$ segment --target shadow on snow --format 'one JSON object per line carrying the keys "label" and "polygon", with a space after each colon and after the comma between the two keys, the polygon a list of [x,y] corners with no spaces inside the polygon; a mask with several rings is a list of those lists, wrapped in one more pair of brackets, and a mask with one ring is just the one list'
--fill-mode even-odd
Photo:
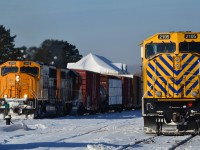
{"label": "shadow on snow", "polygon": [[138,110],[125,111],[119,112],[111,112],[103,114],[88,115],[86,114],[82,116],[68,116],[56,118],[53,118],[56,120],[57,119],[61,120],[59,119],[130,119],[142,117],[142,112],[140,109]]}
{"label": "shadow on snow", "polygon": [[101,145],[111,147],[117,148],[122,147],[124,147],[124,145],[119,145],[108,143],[78,143],[70,142],[72,143],[60,142],[35,142],[37,143],[33,143],[17,144],[0,144],[0,149],[5,149],[3,150],[12,149],[28,149],[45,148],[79,148],[77,147],[83,148],[88,146],[86,145]]}

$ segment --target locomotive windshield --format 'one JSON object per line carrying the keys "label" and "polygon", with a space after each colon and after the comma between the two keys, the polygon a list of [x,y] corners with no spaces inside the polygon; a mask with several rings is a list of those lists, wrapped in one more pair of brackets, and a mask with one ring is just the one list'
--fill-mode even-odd
{"label": "locomotive windshield", "polygon": [[38,76],[39,72],[39,68],[37,67],[21,67],[20,70],[21,73],[26,73],[34,76]]}
{"label": "locomotive windshield", "polygon": [[186,52],[195,53],[199,53],[200,55],[200,42],[182,42],[179,44],[179,48],[180,52]]}
{"label": "locomotive windshield", "polygon": [[2,66],[1,73],[2,77],[3,76],[10,73],[17,73],[18,71],[18,67],[10,67],[4,66],[3,68]]}
{"label": "locomotive windshield", "polygon": [[173,53],[175,50],[175,43],[148,43],[147,45],[146,43],[145,50],[146,54],[146,58],[149,58],[157,54],[164,53]]}

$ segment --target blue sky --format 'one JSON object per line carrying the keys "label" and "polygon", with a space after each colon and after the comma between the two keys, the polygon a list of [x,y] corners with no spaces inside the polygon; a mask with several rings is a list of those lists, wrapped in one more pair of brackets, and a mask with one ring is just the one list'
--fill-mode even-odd
{"label": "blue sky", "polygon": [[200,31],[200,0],[118,0],[1,0],[0,5],[0,24],[11,30],[11,35],[17,35],[15,42],[16,47],[23,46],[38,46],[46,39],[55,39],[67,41],[77,47],[81,55],[86,55],[91,52],[92,53],[104,56],[114,62],[118,62],[125,63],[129,65],[140,64],[140,50],[139,43],[146,38],[158,32],[179,31]]}

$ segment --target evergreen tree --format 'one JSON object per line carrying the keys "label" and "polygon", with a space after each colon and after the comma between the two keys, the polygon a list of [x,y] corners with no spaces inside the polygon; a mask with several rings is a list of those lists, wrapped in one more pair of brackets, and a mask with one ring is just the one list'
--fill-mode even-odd
{"label": "evergreen tree", "polygon": [[36,61],[44,62],[46,64],[50,64],[65,68],[66,67],[68,62],[75,62],[81,59],[82,57],[82,55],[80,55],[78,49],[76,49],[76,46],[70,44],[66,41],[52,40],[48,39],[44,41],[38,49],[37,47],[37,49],[33,55],[33,60]]}
{"label": "evergreen tree", "polygon": [[10,34],[10,30],[8,29],[7,31],[3,25],[0,25],[0,64],[6,62],[8,60],[13,60],[13,56],[15,52],[14,45],[14,38],[17,36],[15,35],[16,36],[11,36]]}
{"label": "evergreen tree", "polygon": [[26,58],[29,56],[27,54],[27,47],[23,46],[21,47],[15,48],[15,49],[12,55],[12,60],[31,60]]}

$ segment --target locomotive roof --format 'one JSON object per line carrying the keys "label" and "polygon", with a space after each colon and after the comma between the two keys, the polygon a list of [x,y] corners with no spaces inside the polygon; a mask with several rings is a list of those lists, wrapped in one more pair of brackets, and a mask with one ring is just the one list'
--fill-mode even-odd
{"label": "locomotive roof", "polygon": [[143,41],[146,41],[153,38],[154,37],[160,34],[166,34],[179,33],[184,33],[188,34],[186,33],[192,34],[196,33],[194,34],[200,34],[200,32],[184,31],[171,31],[169,32],[162,32],[156,33],[142,41],[139,45],[141,45],[145,42]]}

